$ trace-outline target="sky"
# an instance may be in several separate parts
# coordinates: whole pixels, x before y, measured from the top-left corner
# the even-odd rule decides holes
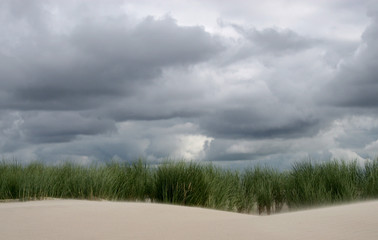
[[[139,158],[158,163],[166,159],[180,159],[214,163],[223,166],[239,168],[262,164],[284,168],[296,162],[309,159],[323,161],[331,159],[357,160],[362,163],[378,157],[378,17],[378,1],[333,0],[305,1],[301,0],[259,1],[195,0],[191,1],[169,0],[159,1],[145,0],[75,1],[29,0],[0,0],[0,154],[3,159],[16,159],[21,162],[41,161],[54,164],[67,161],[85,164],[113,161],[133,161]]]

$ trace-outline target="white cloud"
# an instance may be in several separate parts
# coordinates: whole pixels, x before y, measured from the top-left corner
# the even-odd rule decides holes
[[[207,137],[203,135],[180,135],[176,137],[176,141],[178,142],[178,146],[176,150],[173,152],[172,156],[179,159],[182,158],[186,160],[204,160],[205,155],[205,151],[209,146],[214,139],[214,138]]]
[[[366,161],[368,161],[368,159],[363,158],[360,156],[355,152],[349,149],[335,148],[336,149],[332,149],[328,150],[330,151],[332,155],[332,159],[342,160],[347,161],[355,161],[362,166],[363,166]]]

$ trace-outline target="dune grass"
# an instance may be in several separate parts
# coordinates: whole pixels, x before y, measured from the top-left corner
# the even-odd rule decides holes
[[[367,176],[365,171],[355,163],[349,163],[333,161],[317,165],[313,165],[308,162],[295,164],[288,177],[287,184],[287,191],[286,195],[289,206],[307,206],[332,203],[344,201],[350,201],[366,197],[371,197],[370,194],[362,194],[364,187],[363,181]]]
[[[50,198],[96,199],[143,201],[149,201],[203,207],[249,213],[253,211],[263,213],[279,212],[285,204],[291,209],[296,208],[350,201],[378,198],[378,159],[361,166],[354,162],[348,163],[341,161],[331,161],[320,164],[313,164],[307,161],[294,164],[290,170],[283,173],[271,168],[261,168],[247,169],[241,172],[223,169],[210,164],[206,165],[193,162],[169,162],[153,167],[140,160],[131,164],[114,163],[102,166],[81,166],[70,163],[66,163],[59,166],[50,166],[39,163],[33,163],[25,166],[14,162],[10,163],[4,162],[0,164],[0,199],[11,199],[28,200]]]

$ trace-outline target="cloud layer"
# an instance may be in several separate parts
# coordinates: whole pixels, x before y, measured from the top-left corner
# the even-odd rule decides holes
[[[169,0],[159,5],[146,1],[75,2],[68,1],[65,5],[52,1],[28,1],[28,6],[22,1],[2,1],[0,11],[0,119],[0,150],[4,157],[16,157],[25,161],[37,159],[52,162],[69,159],[83,163],[116,159],[133,160],[140,156],[152,161],[159,161],[165,158],[181,158],[220,162],[224,164],[245,166],[255,162],[272,164],[283,167],[302,158],[326,159],[332,157],[362,160],[377,157],[378,125],[375,120],[378,112],[378,67],[376,61],[378,54],[378,14],[366,0],[356,9],[352,1],[305,3],[297,0],[286,4],[285,11],[275,11],[281,3],[260,5],[258,11],[243,1],[237,2],[231,7],[227,1],[219,3],[208,1],[177,5]],[[340,21],[325,13],[334,13]]]

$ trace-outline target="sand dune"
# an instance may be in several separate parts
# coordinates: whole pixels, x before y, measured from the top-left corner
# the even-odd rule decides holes
[[[40,201],[8,203],[0,203],[0,238],[5,240],[20,239],[38,240],[45,239],[53,240],[58,239],[168,239],[257,239],[267,240],[272,239],[333,239],[361,239],[378,239],[378,201],[374,201],[322,208],[268,216],[259,216],[240,214],[206,209],[155,204],[96,201],[66,200]]]

